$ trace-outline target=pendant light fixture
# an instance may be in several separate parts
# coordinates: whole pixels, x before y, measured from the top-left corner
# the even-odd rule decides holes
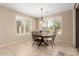
[[[42,11],[43,13],[43,8],[41,8],[41,21],[43,21],[43,16]]]

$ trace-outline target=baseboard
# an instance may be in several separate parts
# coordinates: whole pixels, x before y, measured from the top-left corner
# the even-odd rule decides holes
[[[19,41],[9,42],[5,44],[0,45],[0,48],[4,47],[15,44],[23,41],[28,41],[26,40],[17,40]]]
[[[5,44],[0,45],[0,48],[5,47],[11,45],[24,41],[28,41],[28,38],[27,40],[25,39],[21,40],[18,40],[13,42],[9,42]],[[73,44],[72,45],[74,44],[69,41],[61,40],[56,40],[59,41],[64,42],[69,44]]]
[[[72,45],[74,44],[69,41],[61,40],[56,40],[59,41],[64,42],[69,44],[73,44]]]

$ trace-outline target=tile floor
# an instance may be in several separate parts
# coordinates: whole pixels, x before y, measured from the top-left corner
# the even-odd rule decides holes
[[[0,48],[0,56],[57,56],[58,54],[58,52],[62,52],[63,55],[63,52],[65,56],[78,56],[79,55],[77,50],[75,49],[77,48],[73,48],[72,45],[69,44],[64,42],[59,42],[59,41],[54,43],[56,43],[56,46],[53,47],[53,51],[50,46],[46,47],[40,47],[38,48],[35,44],[32,48],[32,44],[31,40],[27,40],[29,41],[24,41],[11,45],[4,47]]]

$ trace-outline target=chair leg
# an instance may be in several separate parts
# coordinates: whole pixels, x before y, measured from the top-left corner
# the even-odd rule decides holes
[[[53,43],[51,41],[51,46],[53,50]]]
[[[53,41],[53,43],[55,47],[55,43]]]
[[[33,41],[32,48],[34,44],[34,43]]]
[[[35,43],[35,41],[33,41],[32,46],[32,48]]]
[[[54,45],[55,47],[55,43],[53,43]]]
[[[55,47],[55,42],[53,40],[53,44]]]

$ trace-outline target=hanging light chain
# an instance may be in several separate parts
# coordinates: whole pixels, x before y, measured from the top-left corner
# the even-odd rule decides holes
[[[41,8],[41,20],[43,20],[43,14],[42,16],[43,8]]]

